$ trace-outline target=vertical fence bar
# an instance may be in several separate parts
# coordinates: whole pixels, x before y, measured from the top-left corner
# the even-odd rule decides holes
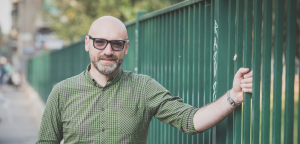
[[[153,40],[149,45],[150,49],[151,47],[150,51],[150,55],[151,54],[149,58],[150,58],[149,61],[150,65],[149,63],[149,74],[152,78],[153,76],[153,56],[152,58],[153,54]],[[152,39],[153,37],[153,18],[152,18],[148,20],[149,22],[149,26],[148,30],[149,34],[149,39]],[[154,126],[154,120],[152,119],[150,123],[150,132],[149,130],[151,137],[150,144],[153,143],[154,143],[154,134],[153,130]]]
[[[211,60],[210,52],[211,46],[210,48],[211,32],[211,7],[211,2],[212,1],[209,0],[205,1],[205,39],[204,43],[205,51],[205,88],[205,95],[204,99],[205,105],[210,103],[210,92],[211,86],[209,85],[210,83],[210,73],[211,75],[210,66],[210,58]],[[210,144],[210,136],[211,138],[210,132],[211,130],[209,129],[204,132],[204,144]]]
[[[194,82],[193,80],[197,77],[194,76],[194,62],[193,64],[194,59],[193,55],[194,51],[194,41],[193,43],[195,29],[193,29],[194,27],[195,22],[194,19],[194,5],[190,5],[188,9],[188,37],[187,41],[188,49],[188,77],[187,94],[187,100],[188,104],[193,105],[193,103],[195,96],[193,92]],[[188,141],[187,143],[193,144],[193,138],[197,136],[194,136],[188,135]]]
[[[173,39],[174,31],[173,32],[174,27],[173,23],[174,19],[174,12],[171,12],[170,15],[169,23],[167,27],[169,28],[168,32],[169,36],[168,34],[169,42],[169,51],[170,53],[175,50],[174,47]],[[169,57],[169,74],[170,72],[169,81],[169,85],[170,91],[174,96],[174,89],[173,84],[175,79],[173,79],[175,71],[173,69],[174,64],[173,57],[171,54]],[[168,143],[171,144],[175,143],[173,142],[175,135],[173,133],[173,127],[169,126],[169,133],[168,137],[169,137]]]
[[[171,49],[170,48],[169,41],[170,37],[169,28],[170,22],[169,24],[170,17],[170,13],[168,13],[166,14],[165,27],[164,25],[165,29],[165,42],[164,42],[166,50],[165,51],[165,59],[164,66],[165,64],[164,69],[165,67],[164,74],[164,78],[166,79],[164,79],[166,86],[166,87],[169,91],[171,90],[169,80],[170,82],[171,76],[171,71],[169,69],[171,65],[169,59],[169,57],[171,57],[168,52],[170,52]],[[165,138],[165,142],[163,143],[169,143],[170,133],[169,129],[170,125],[164,124],[165,126],[165,133],[166,131]]]
[[[137,62],[140,60],[138,59],[142,60],[141,54],[139,54],[139,40],[140,42],[142,37],[140,36],[139,35],[140,30],[141,32],[140,20],[139,20],[142,15],[147,14],[144,12],[137,12],[136,24],[135,37],[135,55],[136,53],[135,58],[136,58],[135,61],[135,73],[138,74],[136,73],[141,73],[141,70],[142,66],[141,62]],[[142,35],[141,33],[140,35]]]
[[[159,62],[160,72],[159,70],[160,78],[160,82],[166,89],[166,83],[164,79],[165,78],[164,74],[165,68],[163,67],[165,67],[164,63],[165,63],[164,53],[166,52],[166,47],[164,45],[166,41],[165,40],[166,34],[165,32],[166,28],[164,27],[166,23],[166,14],[163,14],[161,17],[161,24],[159,26],[161,27],[160,32],[160,49],[159,47],[160,54],[159,52],[160,58]],[[161,133],[160,142],[161,143],[166,143],[164,142],[166,130],[165,127],[165,123],[159,122],[160,126]]]
[[[188,11],[188,36],[186,41],[188,48],[187,63],[188,61],[188,70],[187,75],[188,75],[187,92],[187,103],[191,105],[193,105],[193,95],[192,91],[193,85],[193,71],[194,73],[193,64],[193,49],[193,31],[195,31],[195,29],[192,29],[194,24],[193,15],[193,6],[189,6]]]
[[[150,76],[154,78],[154,59],[155,53],[154,55],[155,49],[155,38],[154,40],[155,36],[154,34],[155,30],[155,27],[154,18],[151,18],[150,21],[150,33],[151,31],[150,37],[152,40],[152,44],[151,42],[150,47],[152,47],[151,52],[152,55],[150,57],[151,59],[150,64],[151,62],[150,69]],[[152,138],[153,138],[152,143],[155,143],[156,141],[156,139],[154,139],[155,135],[154,129],[155,127],[155,118],[153,118],[151,122]]]
[[[187,95],[188,99],[187,98],[188,104],[195,106],[193,107],[198,107],[193,105],[193,104],[195,96],[193,92],[193,88],[195,83],[194,84],[194,79],[196,78],[194,75],[195,70],[194,67],[194,58],[193,54],[194,50],[194,31],[195,33],[196,29],[191,29],[193,28],[195,24],[194,17],[194,5],[190,5],[188,11],[189,22],[188,26],[189,24],[188,32],[189,30],[188,37],[188,41],[187,41],[189,48],[188,61],[189,65],[188,72],[188,91]],[[194,136],[188,135],[188,143],[189,143],[193,144],[193,138],[197,136]]]
[[[154,26],[153,28],[154,32],[153,37],[154,35],[153,41],[154,39],[154,45],[153,50],[154,48],[153,55],[154,59],[153,66],[153,72],[154,80],[155,78],[158,82],[157,76],[158,78],[157,73],[158,75],[157,70],[157,62],[158,57],[157,50],[159,46],[158,43],[158,34],[157,34],[159,30],[158,29],[158,17],[153,18],[154,22],[153,21]],[[158,121],[155,117],[154,122],[155,128],[153,130],[155,137],[154,135],[155,141],[155,143],[159,143],[159,132],[157,132],[157,129],[159,129],[158,122]]]
[[[251,143],[254,144],[258,144],[259,142],[260,122],[260,83],[261,63],[261,33],[262,13],[262,1],[260,0],[254,0],[254,27],[253,46],[253,83],[252,102],[252,134]]]
[[[137,32],[140,34],[139,47],[139,55],[141,55],[142,60],[140,61],[141,65],[140,63],[140,70],[141,68],[140,72],[144,74],[145,74],[145,64],[146,64],[145,62],[147,61],[145,53],[145,50],[143,46],[144,42],[144,35],[145,37],[144,29],[145,29],[142,21],[139,21],[140,29],[141,30]]]
[[[146,75],[149,75],[149,58],[150,60],[149,56],[151,55],[149,45],[149,34],[150,36],[149,29],[149,20],[144,20],[143,22],[144,28],[143,32],[145,36],[143,38],[143,43],[142,45],[144,46],[141,46],[147,50],[144,51],[146,59],[145,66],[144,70]]]
[[[234,56],[235,40],[235,24],[236,6],[236,0],[229,0],[228,19],[228,51],[229,49],[228,56],[228,60],[227,64],[228,64],[227,83],[227,88],[228,90],[232,88],[232,81],[234,77],[234,65],[233,60]],[[227,144],[233,144],[233,113],[232,113],[228,116],[227,120],[226,141]]]
[[[151,69],[150,67],[151,72],[150,72],[152,77],[154,77],[155,69],[154,65],[156,64],[154,64],[155,60],[154,58],[155,54],[155,45],[156,47],[155,38],[155,34],[154,34],[156,30],[154,18],[151,18],[150,20],[151,26],[150,31],[151,29],[151,36],[150,36],[153,41],[150,46],[152,47],[151,58]],[[155,130],[156,122],[154,118],[153,118],[151,122],[152,138],[151,143],[156,143],[156,139],[155,138],[156,134],[154,130]]]
[[[145,50],[143,46],[144,42],[144,35],[145,37],[144,29],[145,29],[142,21],[139,21],[140,29],[141,30],[137,32],[139,33],[141,37],[140,36],[139,46],[140,48],[138,52],[139,52],[139,56],[140,54],[142,59],[140,62],[141,63],[140,66],[140,70],[141,68],[140,72],[143,74],[145,74],[145,62],[147,61],[145,53]]]
[[[155,47],[153,46],[155,46],[154,39],[155,35],[154,37],[154,30],[155,32],[154,27],[154,18],[152,18],[148,21],[150,21],[150,32],[149,30],[150,34],[150,38],[153,40],[151,44],[150,42],[151,51],[150,64],[150,76],[153,77],[154,77],[154,58],[153,60],[154,56],[154,51]]]
[[[165,88],[169,90],[168,82],[167,79],[169,75],[167,74],[168,72],[168,55],[166,54],[169,50],[168,41],[168,27],[167,29],[169,14],[164,14],[163,17],[162,30],[163,34],[161,40],[162,38],[162,45],[161,50],[162,48],[161,59],[161,63],[162,63],[161,67],[162,83]],[[168,125],[164,123],[161,123],[163,128],[162,139],[162,143],[166,143],[167,144],[168,141],[167,140],[168,129]]]
[[[165,70],[164,74],[165,79],[166,87],[169,91],[171,91],[170,84],[171,75],[170,66],[171,66],[169,58],[171,57],[168,52],[170,52],[171,48],[170,50],[170,37],[169,33],[170,23],[170,13],[166,14],[165,33],[166,35],[165,38],[165,48],[166,46],[165,55]],[[169,136],[170,132],[170,129],[169,131],[170,125],[164,124],[165,126],[166,132],[165,137],[166,135],[165,142],[166,144],[169,143],[170,139],[169,141],[170,135]]]
[[[286,28],[287,26],[286,33],[286,83],[285,104],[285,118],[284,123],[285,121],[284,128],[284,142],[285,144],[289,144],[293,143],[293,129],[294,109],[294,85],[295,65],[295,45],[296,15],[296,0],[288,0],[287,3],[287,23]]]
[[[199,5],[200,3],[193,5],[193,18],[192,16],[193,22],[192,20],[193,25],[192,32],[193,30],[192,39],[191,37],[193,50],[192,53],[192,58],[193,56],[192,65],[193,69],[192,70],[192,80],[193,86],[191,91],[193,96],[192,103],[193,106],[197,108],[199,107],[199,98],[198,93],[202,91],[203,91],[203,87],[199,87],[199,83],[202,83],[199,81],[201,81],[199,77],[201,77],[199,74],[199,69],[200,65],[203,65],[203,63],[199,62],[200,57],[203,58],[203,57],[200,53],[199,55],[200,48],[198,43],[199,35],[200,35],[199,30],[201,26],[198,25],[200,24],[199,22],[201,14],[200,16],[199,11]],[[195,144],[199,143],[198,139],[200,134],[198,135],[193,135],[192,143]]]
[[[147,48],[149,53],[147,54],[148,60],[147,73],[150,77],[152,74],[152,63],[151,59],[152,61],[151,56],[153,55],[152,52],[153,47],[152,46],[152,40],[150,43],[149,39],[151,38],[152,32],[151,25],[152,27],[152,20],[150,19],[146,20],[145,22],[147,26],[147,36],[145,38],[146,44],[145,42],[146,48]]]
[[[174,81],[173,85],[174,91],[174,95],[177,95],[177,97],[179,92],[178,89],[178,81],[179,73],[178,75],[179,65],[179,57],[178,59],[179,51],[178,53],[179,49],[178,41],[179,33],[178,28],[179,24],[178,17],[178,10],[174,12],[174,19],[173,23],[174,27],[173,31],[174,31],[173,39],[174,51],[173,62],[174,60],[173,67],[174,74],[173,77]],[[173,128],[174,141],[173,142],[174,144],[178,144],[179,138],[179,133],[178,129]]]
[[[188,29],[189,25],[188,12],[190,8],[190,6],[183,8],[183,19],[184,17],[183,24],[183,40],[182,38],[183,44],[183,51],[182,55],[183,61],[183,91],[182,95],[184,103],[188,103],[188,69],[189,64],[188,59],[189,59],[188,56],[189,47],[188,42],[188,33],[189,35]],[[188,135],[184,133],[183,136],[183,143],[189,143],[188,140]]]
[[[151,27],[151,19],[147,19],[149,20],[145,20],[146,27],[147,27],[146,31],[145,35],[146,33],[145,41],[146,43],[144,45],[146,49],[148,49],[147,60],[148,60],[147,64],[148,62],[147,66],[148,68],[147,73],[150,77],[151,76],[151,72],[150,71],[151,65],[150,60],[151,60],[150,56],[152,55],[151,53],[152,49],[149,47],[151,47],[149,41],[151,37],[151,30],[152,32],[150,25]],[[151,144],[153,139],[152,132],[152,122],[151,120],[149,127],[147,139],[147,143]]]
[[[227,65],[228,61],[228,54],[229,52],[227,47],[228,45],[228,16],[227,12],[228,12],[229,1],[219,0],[215,0],[214,3],[214,22],[213,26],[214,26],[213,54],[213,75],[214,79],[213,86],[213,99],[214,101],[218,98],[222,96],[227,90],[227,75],[228,69]],[[224,120],[218,124],[215,128],[213,134],[214,132],[213,139],[213,144],[224,144],[225,141],[226,143],[226,134],[223,132],[226,131],[226,120]]]
[[[162,60],[161,54],[163,53],[162,45],[162,41],[163,27],[162,28],[163,22],[163,15],[159,15],[161,16],[158,16],[157,27],[158,29],[156,37],[157,37],[158,46],[156,50],[157,60],[156,66],[157,68],[157,72],[156,70],[157,75],[155,76],[157,76],[156,80],[163,85],[162,82],[161,70]],[[163,131],[163,126],[161,122],[157,119],[156,118],[157,122],[157,127],[156,131],[157,135],[158,143],[162,143]]]
[[[209,41],[210,47],[210,58],[211,56],[210,63],[210,70],[212,74],[210,76],[210,84],[209,82],[210,88],[210,101],[211,103],[214,99],[213,94],[214,75],[213,76],[214,68],[214,61],[213,59],[214,51],[213,47],[214,43],[214,17],[215,5],[214,7],[215,3],[215,0],[212,0],[211,3],[211,15],[210,13],[211,19],[211,25],[210,34],[211,32],[210,39],[210,43]],[[215,127],[214,127],[209,130],[211,130],[210,133],[211,137],[210,138],[211,143],[213,142],[212,139],[212,137],[213,133],[212,133],[214,128],[217,128]]]
[[[163,85],[166,89],[171,90],[169,89],[168,78],[169,78],[168,71],[168,59],[169,55],[167,54],[169,50],[168,41],[168,29],[167,24],[168,26],[169,13],[165,14],[164,15],[164,19],[162,27],[163,27],[162,31],[164,34],[162,36],[162,45],[163,53],[161,55],[162,59],[162,69],[161,69]],[[162,123],[162,125],[164,128],[163,139],[162,137],[163,143],[167,143],[167,134],[169,133],[168,130],[168,125],[164,123]]]
[[[262,144],[269,144],[270,132],[270,85],[271,65],[271,41],[272,33],[271,29],[272,21],[272,0],[265,0],[264,2],[264,6],[263,35],[263,67],[262,88]]]
[[[272,143],[275,144],[280,144],[281,142],[281,96],[282,90],[281,92],[282,84],[282,67],[283,69],[282,63],[283,43],[283,24],[284,18],[283,20],[284,8],[284,1],[280,0],[276,0],[275,24],[275,28],[274,53],[274,74],[273,95],[273,118],[272,139]]]
[[[251,69],[251,65],[252,49],[252,20],[253,4],[253,0],[246,0],[245,5],[245,24],[244,43],[244,67],[247,68]],[[244,93],[243,110],[243,144],[250,144],[250,133],[251,107],[251,94],[248,93]]]
[[[236,16],[236,45],[235,49],[237,57],[236,61],[235,62],[235,72],[237,72],[239,68],[243,66],[243,28],[244,10],[244,0],[237,0],[236,6],[237,6],[236,10],[237,15]],[[234,144],[241,144],[241,122],[241,112],[242,106],[235,108],[234,113]]]
[[[196,23],[195,27],[199,27],[198,33],[195,33],[200,37],[197,39],[196,40],[198,44],[197,47],[198,51],[197,55],[199,56],[198,59],[199,64],[198,69],[199,74],[198,79],[198,89],[196,90],[194,90],[198,92],[198,107],[201,108],[204,104],[204,100],[205,94],[204,96],[205,84],[205,76],[204,78],[205,63],[204,49],[205,49],[204,45],[205,27],[205,22],[204,7],[205,3],[204,2],[200,2],[202,3],[199,3],[199,14],[197,18],[198,18],[198,24]],[[204,144],[204,137],[203,139],[204,134],[202,133],[198,134],[197,135],[199,144]],[[197,14],[196,15],[197,17]]]
[[[179,64],[178,69],[178,89],[179,93],[178,93],[181,97],[182,99],[183,89],[182,91],[183,87],[183,78],[182,76],[183,72],[182,68],[183,70],[183,56],[182,58],[183,52],[183,45],[182,41],[184,33],[183,35],[183,9],[180,9],[179,12],[179,26],[178,30],[179,28],[179,34],[178,41],[179,49],[178,47],[179,52],[178,57],[179,61],[178,66]],[[177,137],[179,137],[178,144],[183,143],[183,135],[185,135],[181,132],[179,132],[179,136]]]

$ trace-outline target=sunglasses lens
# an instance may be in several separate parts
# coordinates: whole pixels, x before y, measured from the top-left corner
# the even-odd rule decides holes
[[[111,44],[113,48],[113,49],[118,51],[122,50],[124,46],[124,42],[122,41],[112,41]]]
[[[104,49],[107,44],[107,40],[99,39],[95,39],[94,42],[95,47],[100,49]]]

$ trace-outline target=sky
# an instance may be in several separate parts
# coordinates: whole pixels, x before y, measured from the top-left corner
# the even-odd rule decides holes
[[[11,0],[0,0],[0,25],[2,33],[7,34],[10,32],[11,27],[12,23],[11,18],[11,6],[12,8]]]

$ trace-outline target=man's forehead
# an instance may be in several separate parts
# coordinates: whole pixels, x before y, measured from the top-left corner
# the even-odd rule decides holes
[[[119,37],[122,39],[127,38],[127,32],[126,27],[121,21],[116,18],[109,16],[104,16],[106,17],[102,17],[94,21],[91,26],[89,31],[89,35],[91,35],[95,37],[97,36],[101,36],[103,39],[103,36],[108,37],[115,38]]]

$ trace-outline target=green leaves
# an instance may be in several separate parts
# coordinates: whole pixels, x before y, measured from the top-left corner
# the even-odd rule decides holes
[[[136,18],[136,12],[140,11],[144,11],[148,13],[171,5],[179,2],[183,0],[55,0],[51,4],[46,1],[45,2],[46,7],[50,5],[54,6],[58,10],[58,14],[53,14],[46,8],[44,15],[50,22],[50,26],[56,33],[59,37],[68,41],[78,40],[88,33],[89,28],[93,21],[102,16],[108,15],[116,17],[125,22],[132,19]]]

